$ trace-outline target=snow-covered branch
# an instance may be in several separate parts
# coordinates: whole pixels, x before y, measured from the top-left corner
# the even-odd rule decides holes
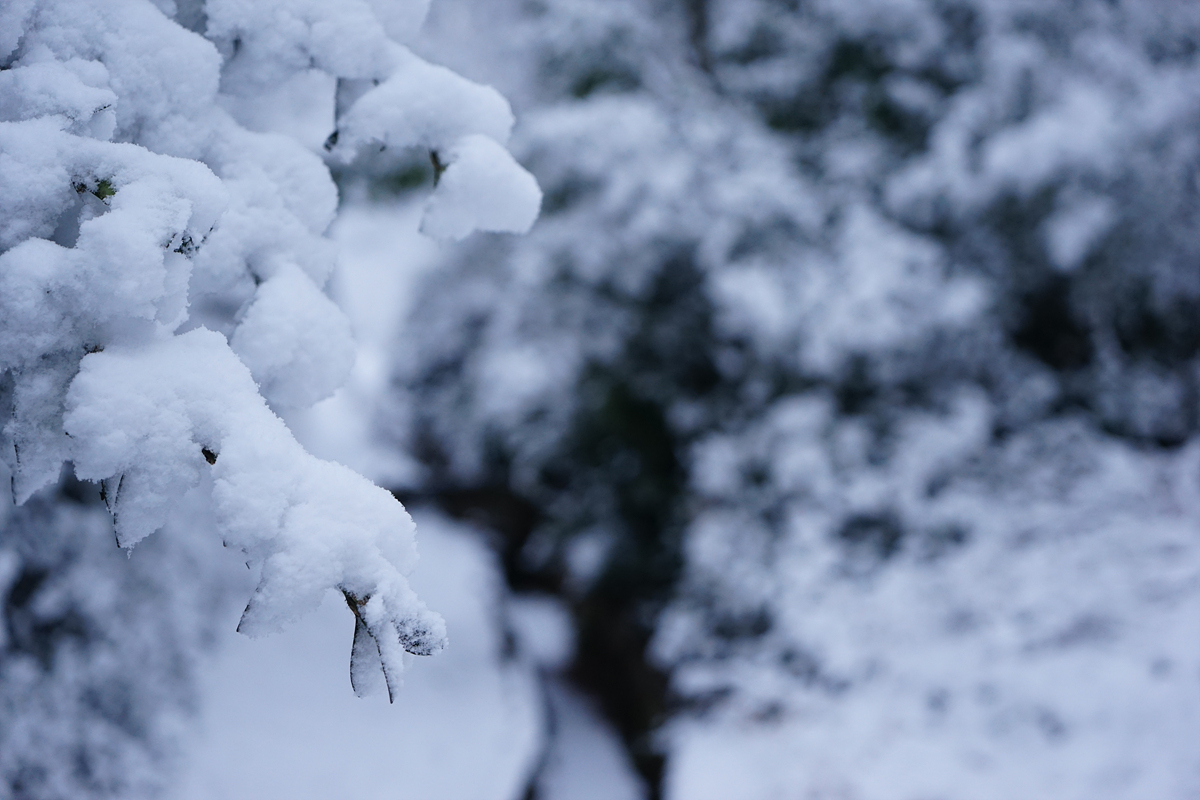
[[[391,37],[414,34],[428,3],[331,3],[301,0],[258,2],[23,0],[0,8],[0,402],[4,417],[1,446],[18,504],[58,478],[63,462],[72,462],[78,477],[101,483],[121,547],[130,548],[162,526],[174,505],[210,471],[217,533],[262,572],[239,629],[252,634],[269,632],[316,605],[332,587],[350,597],[357,626],[354,654],[382,664],[390,692],[397,687],[403,652],[430,654],[445,646],[445,625],[412,592],[406,579],[417,559],[413,522],[394,497],[353,472],[305,453],[272,408],[307,406],[334,393],[354,360],[349,324],[323,291],[336,257],[325,232],[337,209],[337,192],[320,155],[303,145],[314,128],[335,145],[333,157],[348,159],[368,141],[444,152],[449,167],[430,203],[427,227],[435,236],[460,238],[475,229],[522,231],[531,226],[541,200],[535,183],[502,147],[513,118],[500,95],[423,61]],[[338,86],[371,85],[336,121]]]

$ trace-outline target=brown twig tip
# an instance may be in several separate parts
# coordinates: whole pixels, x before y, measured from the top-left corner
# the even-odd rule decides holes
[[[441,160],[439,153],[435,150],[430,150],[430,158],[434,173],[434,186],[437,186],[443,173],[444,173],[448,165]]]
[[[342,591],[348,606],[355,615],[359,616],[361,608],[365,606],[370,601],[370,595],[365,596],[360,598],[348,590],[343,589]]]

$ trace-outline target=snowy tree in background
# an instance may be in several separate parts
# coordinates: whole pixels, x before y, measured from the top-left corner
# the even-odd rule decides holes
[[[311,2],[14,0],[0,7],[0,403],[4,411],[0,450],[18,507],[1,518],[0,579],[5,621],[0,650],[0,794],[20,798],[131,797],[154,788],[157,762],[170,750],[170,711],[186,705],[190,667],[223,589],[202,535],[238,552],[260,578],[238,630],[266,634],[318,605],[328,588],[343,592],[356,620],[351,675],[356,691],[366,692],[382,673],[389,693],[397,689],[405,652],[426,656],[445,646],[444,624],[413,593],[405,579],[417,560],[412,521],[391,495],[342,466],[307,455],[275,412],[323,400],[343,382],[354,358],[349,323],[323,292],[336,255],[324,234],[337,209],[337,191],[319,154],[347,162],[363,147],[420,148],[432,152],[443,171],[426,209],[424,230],[438,238],[461,238],[475,229],[524,231],[536,216],[541,193],[503,147],[513,121],[507,103],[495,92],[418,58],[401,43],[416,35],[427,2]],[[127,551],[166,525],[167,531],[126,559],[102,553],[105,534],[91,490],[75,478],[98,483],[120,546]]]
[[[600,695],[653,789],[670,798],[1187,798],[1200,790],[1194,743],[1200,736],[1200,462],[1200,181],[1200,15],[1190,6],[1164,2],[813,2],[693,0],[547,0],[503,5],[515,42],[450,41],[526,109],[515,148],[547,191],[542,221],[529,238],[481,240],[430,279],[398,352],[397,394],[384,419],[427,468],[414,493],[437,497],[449,510],[493,522],[514,588],[562,593],[572,603],[580,640],[574,677]]]

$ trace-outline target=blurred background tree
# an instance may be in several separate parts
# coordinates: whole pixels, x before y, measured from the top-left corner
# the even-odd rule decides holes
[[[452,254],[427,280],[399,341],[394,394],[381,422],[424,469],[402,492],[490,526],[514,591],[555,593],[569,602],[580,642],[570,679],[598,696],[656,797],[1188,797],[1200,784],[1194,749],[1200,656],[1193,630],[1200,600],[1197,412],[1200,342],[1199,15],[1194,7],[1167,2],[794,2],[782,0],[544,0],[505,3],[433,30],[463,55],[457,67],[506,91],[522,116],[515,148],[545,190],[542,220],[528,238],[483,238]]]

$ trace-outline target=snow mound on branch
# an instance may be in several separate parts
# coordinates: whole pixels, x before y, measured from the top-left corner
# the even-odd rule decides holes
[[[114,515],[119,545],[129,548],[163,525],[171,507],[198,482],[206,461],[213,464],[214,502],[221,533],[227,545],[243,549],[252,564],[261,564],[262,577],[238,630],[259,635],[280,629],[290,618],[317,608],[326,589],[334,586],[363,602],[355,612],[377,643],[386,673],[395,677],[402,669],[400,646],[425,655],[445,645],[444,623],[418,600],[403,577],[416,563],[413,522],[390,494],[344,467],[308,456],[259,396],[250,375],[219,334],[200,329],[143,348],[115,348],[86,356],[68,394],[64,428],[76,443],[72,455],[80,478],[105,481],[106,499]]]
[[[502,143],[507,141],[514,122],[508,102],[494,89],[470,81],[443,67],[430,64],[401,48],[397,54],[399,63],[393,75],[358,99],[340,121],[334,154],[344,159],[352,157],[357,148],[373,142],[392,147],[420,146],[436,150],[448,146],[467,134],[483,134]]]
[[[541,193],[534,178],[516,162],[502,145],[508,140],[514,122],[508,102],[492,88],[473,83],[444,68],[426,63],[402,48],[398,52],[399,66],[389,79],[362,95],[346,113],[330,145],[335,158],[346,162],[365,144],[376,143],[386,147],[424,147],[432,151],[439,177],[422,224],[422,232],[439,239],[462,239],[475,230],[522,233],[529,231],[540,210]]]
[[[258,379],[261,391],[273,404],[291,407],[308,407],[328,397],[345,382],[353,362],[353,347],[349,322],[339,309],[295,266],[287,266],[260,287],[230,343],[232,348]]]
[[[493,140],[480,134],[462,138],[448,153],[448,165],[427,205],[421,228],[422,232],[439,239],[462,239],[475,230],[524,233],[530,229],[539,212],[542,196],[535,179],[517,163],[507,151]]]

